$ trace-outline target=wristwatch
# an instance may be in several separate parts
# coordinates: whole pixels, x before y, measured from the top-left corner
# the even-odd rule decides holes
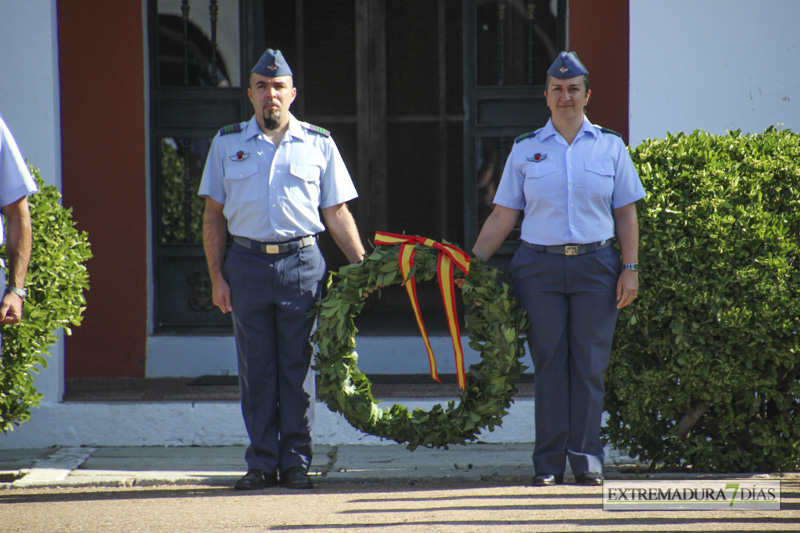
[[[630,264],[624,264],[623,266],[623,270],[627,270],[638,271],[638,263],[632,263]]]
[[[7,292],[13,293],[20,297],[23,301],[27,296],[27,290],[11,286],[10,286],[8,287],[7,288]]]

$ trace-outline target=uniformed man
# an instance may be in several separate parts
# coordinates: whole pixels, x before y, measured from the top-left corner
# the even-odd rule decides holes
[[[6,231],[3,231],[3,223],[0,219],[0,245],[5,241],[7,252],[9,277],[7,285],[4,270],[0,267],[0,291],[3,295],[0,305],[0,324],[17,324],[21,321],[23,301],[27,295],[24,285],[31,254],[32,236],[31,221],[27,197],[37,191],[37,187],[10,131],[0,116],[0,203],[5,220]]]
[[[552,116],[543,128],[518,137],[509,156],[494,199],[495,208],[484,225],[473,250],[476,256],[486,261],[504,241],[522,212],[521,245],[511,262],[511,274],[517,298],[526,310],[530,323],[528,341],[534,365],[535,422],[534,485],[551,485],[563,482],[567,458],[579,484],[592,485],[602,484],[604,455],[600,434],[604,392],[603,375],[608,363],[619,308],[629,305],[638,294],[638,226],[635,202],[646,195],[621,136],[591,123],[583,114],[590,97],[588,71],[574,52],[561,52],[548,71],[545,95]],[[617,237],[623,261],[612,243]]]
[[[307,317],[317,297],[327,268],[317,244],[317,235],[327,228],[350,262],[359,262],[365,253],[355,222],[345,203],[358,195],[338,150],[328,130],[299,121],[288,111],[296,96],[292,72],[280,51],[267,49],[252,70],[247,93],[255,113],[249,121],[222,128],[213,140],[198,193],[206,198],[204,218],[204,243],[215,303],[224,313],[232,312],[237,352],[243,417],[251,443],[246,452],[248,471],[236,484],[235,489],[249,490],[278,485],[296,489],[312,488],[308,470],[312,455],[310,419],[313,402],[304,386],[310,367],[311,349],[309,338],[314,319]],[[231,250],[223,262],[227,229],[232,236]]]

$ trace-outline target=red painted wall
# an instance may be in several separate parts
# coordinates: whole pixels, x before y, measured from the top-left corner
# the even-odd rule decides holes
[[[569,48],[576,52],[589,71],[592,94],[587,109],[587,116],[593,123],[610,128],[622,134],[627,143],[629,127],[628,115],[629,103],[629,0],[569,0]]]
[[[72,207],[79,229],[87,231],[94,256],[88,264],[90,284],[83,324],[65,339],[65,377],[144,376],[147,317],[147,230],[144,38],[141,2],[110,2],[106,0],[82,0],[82,2],[58,2],[58,27],[61,98],[62,153],[64,205]]]

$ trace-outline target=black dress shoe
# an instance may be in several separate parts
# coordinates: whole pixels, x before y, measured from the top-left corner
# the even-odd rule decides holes
[[[245,476],[244,476],[237,481],[234,488],[237,490],[257,490],[269,487],[273,487],[278,485],[277,475],[273,473],[271,474],[258,469],[250,469]]]
[[[576,483],[580,485],[593,486],[602,485],[604,478],[602,474],[590,472],[587,472],[576,476]]]
[[[291,467],[281,474],[280,486],[291,489],[309,489],[313,488],[313,484],[307,472],[301,467]]]
[[[540,475],[536,475],[532,480],[531,485],[536,486],[552,486],[563,483],[563,475],[544,474]]]

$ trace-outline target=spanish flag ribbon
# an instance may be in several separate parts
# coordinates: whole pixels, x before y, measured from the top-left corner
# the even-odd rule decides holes
[[[427,350],[432,378],[439,381],[434,354],[424,325],[418,303],[415,278],[408,275],[414,265],[415,245],[419,244],[439,250],[437,265],[437,275],[455,354],[457,378],[459,388],[464,391],[466,378],[463,353],[457,316],[453,274],[455,265],[465,274],[469,273],[469,256],[456,246],[437,242],[428,238],[377,232],[374,241],[375,245],[391,245],[400,244],[399,264],[404,283],[415,314],[416,320]]]

